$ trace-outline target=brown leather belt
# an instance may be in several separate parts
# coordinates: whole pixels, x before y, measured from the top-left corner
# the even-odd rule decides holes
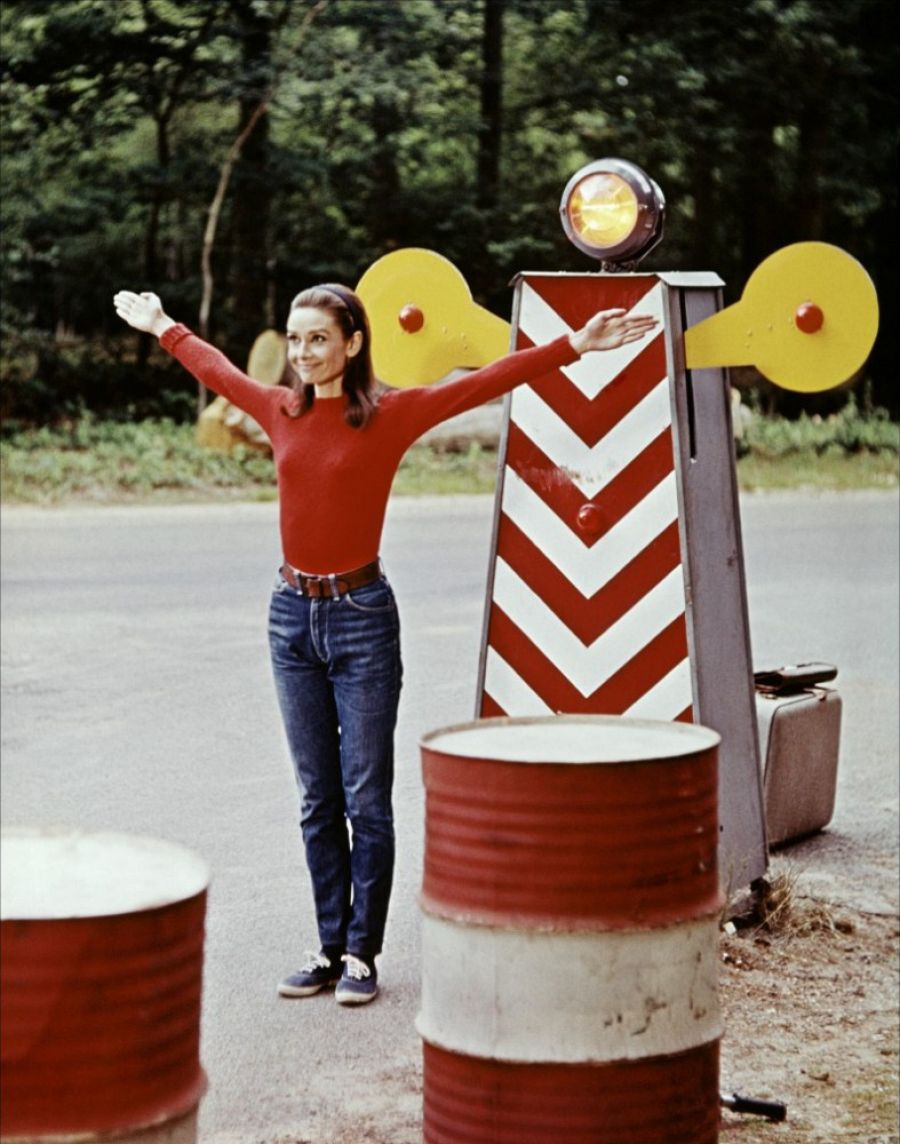
[[[379,579],[382,574],[380,560],[376,559],[368,564],[350,571],[338,574],[318,575],[308,575],[303,573],[286,563],[280,569],[281,574],[286,582],[301,594],[311,598],[337,598],[349,591],[369,584]]]

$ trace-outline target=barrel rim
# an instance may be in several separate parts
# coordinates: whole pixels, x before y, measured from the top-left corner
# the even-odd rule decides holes
[[[177,892],[165,891],[155,885],[141,897],[136,894],[130,902],[115,898],[108,906],[97,905],[96,899],[79,909],[74,902],[51,909],[43,908],[40,900],[23,902],[23,891],[14,889],[12,878],[15,871],[15,858],[10,848],[4,856],[0,881],[0,920],[5,922],[30,921],[58,922],[131,915],[169,907],[195,898],[208,890],[211,871],[208,862],[195,851],[180,843],[140,833],[112,830],[92,830],[58,826],[4,825],[0,830],[0,845],[42,840],[64,842],[114,843],[135,850],[142,848],[160,858],[178,861],[182,877]]]
[[[466,760],[533,765],[583,765],[606,766],[629,765],[640,762],[662,762],[686,757],[716,748],[722,743],[719,733],[701,724],[631,718],[626,716],[581,714],[559,714],[536,716],[497,716],[458,723],[435,729],[420,736],[419,749],[462,761]],[[652,734],[665,734],[684,743],[675,748],[670,743],[661,754],[637,754],[633,757],[609,759],[591,758],[572,760],[564,757],[556,758],[517,757],[508,752],[502,755],[484,749],[467,751],[438,745],[439,739],[455,737],[463,739],[472,732],[498,730],[505,727],[516,728],[558,726],[562,725],[585,725],[600,728],[632,729]]]
[[[726,895],[720,888],[702,901],[696,910],[676,909],[664,915],[658,912],[649,916],[612,916],[608,913],[572,916],[530,913],[513,909],[504,913],[447,903],[422,889],[417,896],[417,904],[421,914],[428,918],[466,928],[533,936],[557,935],[594,937],[611,933],[636,934],[650,933],[663,927],[684,925],[720,918],[727,903]]]
[[[587,1056],[576,1059],[569,1059],[546,1056],[540,1059],[529,1058],[524,1056],[501,1056],[495,1051],[482,1054],[458,1048],[453,1043],[443,1040],[427,1024],[421,1012],[417,1012],[412,1024],[423,1045],[455,1057],[488,1067],[506,1067],[537,1071],[546,1068],[573,1070],[592,1070],[635,1067],[656,1062],[669,1062],[675,1059],[698,1054],[720,1045],[725,1033],[725,1020],[719,1017],[717,1026],[710,1030],[711,1034],[686,1047],[644,1056],[625,1056],[607,1057]]]

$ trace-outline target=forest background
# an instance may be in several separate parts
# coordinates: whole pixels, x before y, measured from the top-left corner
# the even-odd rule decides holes
[[[292,295],[317,280],[355,283],[372,260],[398,247],[424,245],[456,262],[480,303],[509,318],[511,276],[522,270],[590,270],[596,267],[565,240],[557,212],[563,186],[576,169],[592,159],[615,155],[639,163],[661,186],[669,202],[665,238],[642,267],[716,271],[726,280],[726,303],[737,299],[751,270],[775,248],[804,239],[835,243],[861,260],[876,284],[882,311],[882,334],[855,388],[802,399],[750,376],[760,407],[789,416],[832,414],[848,403],[898,416],[897,241],[898,46],[890,0],[358,0],[5,0],[0,17],[2,68],[2,415],[7,426],[45,425],[85,412],[121,420],[165,416],[184,423],[196,416],[196,385],[147,338],[126,330],[111,310],[117,288],[158,291],[170,313],[207,335],[241,362],[259,331],[282,324]]]

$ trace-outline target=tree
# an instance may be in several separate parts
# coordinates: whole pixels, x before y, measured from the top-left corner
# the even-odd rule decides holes
[[[355,281],[373,260],[399,245],[436,248],[459,265],[481,302],[508,314],[508,279],[519,270],[593,269],[563,236],[556,207],[567,178],[590,159],[617,154],[641,164],[660,184],[669,202],[664,242],[647,258],[647,268],[717,270],[732,301],[759,260],[782,244],[813,237],[841,245],[870,269],[886,314],[897,302],[895,245],[898,51],[887,0],[691,0],[677,7],[650,0],[327,0],[304,49],[299,36],[313,0],[8,0],[2,7],[3,190],[2,318],[17,358],[6,377],[31,377],[62,404],[82,394],[93,403],[122,401],[114,384],[98,390],[101,368],[131,369],[132,343],[121,336],[109,306],[111,282],[159,289],[176,315],[197,314],[203,298],[202,238],[216,204],[207,268],[217,283],[210,335],[240,359],[258,329],[283,315],[296,291],[319,280]],[[869,367],[873,400],[900,414],[895,325],[887,321]],[[825,398],[803,400],[803,408],[825,408]]]
[[[277,11],[272,6],[262,7],[249,0],[231,0],[240,46],[240,73],[242,81],[238,96],[238,137],[243,140],[239,163],[235,172],[231,218],[233,247],[232,278],[234,337],[249,347],[257,333],[266,326],[269,268],[270,218],[274,193],[269,165],[269,105],[277,79],[273,72],[273,41],[290,12],[290,5],[282,4]]]
[[[245,335],[248,348],[263,326],[269,308],[259,284],[268,278],[269,209],[272,191],[266,168],[269,108],[281,77],[279,70],[272,70],[270,11],[252,10],[246,0],[232,0],[242,31],[244,73],[252,83],[263,85],[242,94],[239,106],[239,134],[229,149],[221,168],[218,184],[208,212],[201,255],[202,291],[199,318],[199,331],[202,337],[209,338],[209,323],[214,282],[212,259],[219,219],[227,191],[238,161],[243,157],[250,163],[251,173],[238,182],[234,213],[236,238],[235,277],[233,293],[238,324],[237,336]],[[324,5],[324,0],[320,0],[308,8],[300,28],[301,38]],[[284,3],[274,21],[275,29],[283,26],[291,10],[290,4]],[[205,408],[206,392],[201,384],[198,395],[198,410]]]
[[[482,42],[481,123],[478,136],[477,189],[477,204],[482,211],[491,212],[496,205],[499,186],[502,137],[503,41],[503,20],[504,0],[485,0],[484,5]]]
[[[11,78],[33,91],[41,91],[44,115],[71,122],[71,142],[94,147],[102,138],[131,129],[136,111],[148,115],[154,125],[155,162],[145,175],[145,188],[149,201],[143,252],[143,273],[150,281],[159,278],[159,230],[161,209],[169,194],[169,171],[172,153],[170,130],[173,117],[184,99],[197,98],[209,73],[199,50],[208,43],[222,8],[221,0],[172,3],[150,0],[122,0],[113,6],[102,0],[65,0],[50,7],[21,1],[10,6],[29,26],[31,50],[7,61]]]

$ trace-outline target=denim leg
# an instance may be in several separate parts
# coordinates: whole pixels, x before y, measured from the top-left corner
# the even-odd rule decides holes
[[[270,648],[276,691],[301,797],[301,829],[312,886],[321,947],[344,951],[351,902],[350,851],[342,777],[338,716],[328,670],[315,639],[313,609],[317,601],[311,601],[284,587],[273,592],[269,620]]]
[[[346,696],[346,688],[339,684],[337,688],[339,709],[341,713],[341,758],[347,813],[352,829],[351,871],[352,905],[346,940],[346,950],[370,959],[381,953],[391,891],[395,851],[392,793],[394,765],[393,738],[399,695],[378,713],[354,709],[353,699]]]
[[[351,870],[352,906],[346,941],[347,951],[371,959],[381,952],[391,891],[395,851],[392,793],[394,770],[394,737],[402,678],[399,620],[393,594],[384,580],[334,600],[328,614],[327,642],[331,676],[340,726],[340,757],[345,803],[352,830]]]

